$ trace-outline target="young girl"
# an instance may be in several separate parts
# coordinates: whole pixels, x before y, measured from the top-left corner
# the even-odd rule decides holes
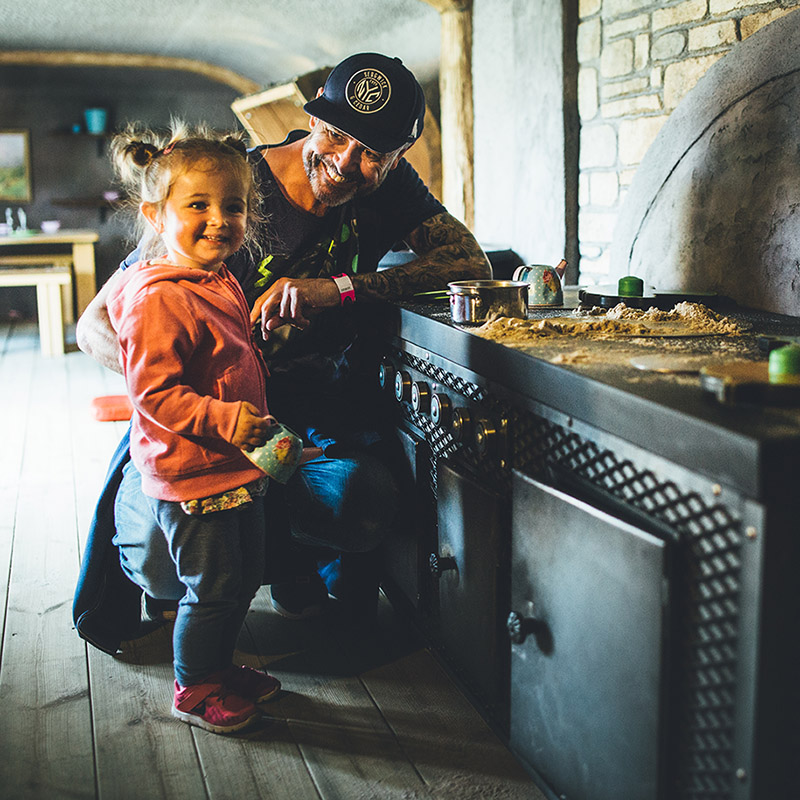
[[[173,637],[175,684],[173,715],[190,724],[221,733],[239,730],[254,721],[259,713],[254,704],[277,694],[281,684],[269,674],[231,664],[235,643],[251,601],[262,581],[264,558],[264,473],[241,452],[263,444],[273,419],[267,415],[264,362],[253,340],[246,297],[223,262],[252,236],[257,206],[256,191],[243,144],[233,136],[222,137],[174,126],[173,137],[163,142],[154,132],[125,132],[112,141],[113,161],[151,230],[143,243],[143,255],[158,254],[127,269],[108,303],[109,316],[120,341],[122,366],[134,410],[131,426],[131,456],[142,477],[142,488],[164,534],[185,592],[178,608]]]

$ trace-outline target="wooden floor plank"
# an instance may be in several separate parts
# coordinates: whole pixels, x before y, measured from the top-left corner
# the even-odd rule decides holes
[[[172,664],[170,627],[165,627],[136,642],[123,643],[121,654],[115,658],[91,648],[89,658],[97,756],[99,800],[116,800],[120,798],[147,798],[151,800],[167,800],[171,798],[205,798],[206,792],[191,727],[174,720],[170,712],[172,697]]]
[[[270,705],[270,712],[286,721],[323,800],[347,800],[360,797],[403,798],[428,796],[425,785],[389,730],[337,641],[343,630],[330,618],[297,622],[283,619],[268,609],[266,589],[261,589],[253,605],[253,611],[248,617],[247,627],[270,671],[283,681],[285,691],[282,697]]]
[[[3,735],[0,739],[0,785],[9,797],[95,797],[85,646],[71,632],[70,613],[77,554],[71,456],[67,416],[63,404],[51,402],[47,411],[34,407],[26,429],[16,508],[12,563],[8,592],[8,607],[0,669],[0,699],[5,714]],[[62,359],[34,359],[31,398],[64,398],[66,394],[66,368]]]

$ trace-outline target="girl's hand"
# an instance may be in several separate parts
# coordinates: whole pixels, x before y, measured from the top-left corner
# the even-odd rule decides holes
[[[268,428],[276,422],[274,417],[268,416],[264,417],[260,415],[257,408],[247,401],[242,401],[240,410],[231,443],[237,447],[249,452],[265,443]]]

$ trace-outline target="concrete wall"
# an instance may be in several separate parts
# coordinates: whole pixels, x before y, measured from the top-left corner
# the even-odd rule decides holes
[[[582,283],[605,283],[610,275],[611,242],[625,196],[644,154],[679,103],[714,63],[762,27],[795,9],[799,0],[682,0],[656,3],[645,0],[580,0],[577,48],[579,65],[578,100],[581,126],[579,200],[580,279]]]
[[[565,66],[564,41],[570,27],[570,9],[577,3],[560,3],[555,0],[474,0],[473,67],[475,118],[475,233],[482,245],[516,249],[525,262],[556,264],[564,255],[574,261],[568,252],[568,243],[574,243],[576,176],[574,168],[576,153],[569,150],[576,137],[566,135],[572,104],[569,97],[569,62]]]
[[[103,191],[113,187],[113,173],[105,150],[98,151],[98,142],[88,137],[65,135],[73,123],[81,121],[83,108],[100,105],[111,111],[110,126],[119,127],[130,121],[140,121],[153,126],[165,126],[172,113],[191,122],[203,121],[219,129],[236,129],[240,127],[229,106],[237,94],[233,89],[198,76],[173,71],[124,69],[17,67],[0,67],[0,128],[29,130],[32,168],[33,200],[23,206],[27,214],[29,227],[36,228],[44,219],[60,219],[64,228],[86,228],[99,231],[100,239],[96,246],[98,286],[110,275],[130,248],[129,215],[111,214],[102,222],[98,209],[62,207],[53,203],[56,198],[101,196]],[[36,312],[34,288],[2,288],[0,292],[0,317],[7,317],[11,311],[30,317]],[[5,205],[0,202],[0,219]]]

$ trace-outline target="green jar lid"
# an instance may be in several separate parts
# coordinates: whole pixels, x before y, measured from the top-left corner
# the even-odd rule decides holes
[[[800,344],[790,344],[773,349],[770,353],[768,370],[770,382],[777,383],[800,383]]]
[[[644,283],[641,278],[634,276],[622,276],[618,282],[618,295],[621,297],[642,297],[644,293]]]

